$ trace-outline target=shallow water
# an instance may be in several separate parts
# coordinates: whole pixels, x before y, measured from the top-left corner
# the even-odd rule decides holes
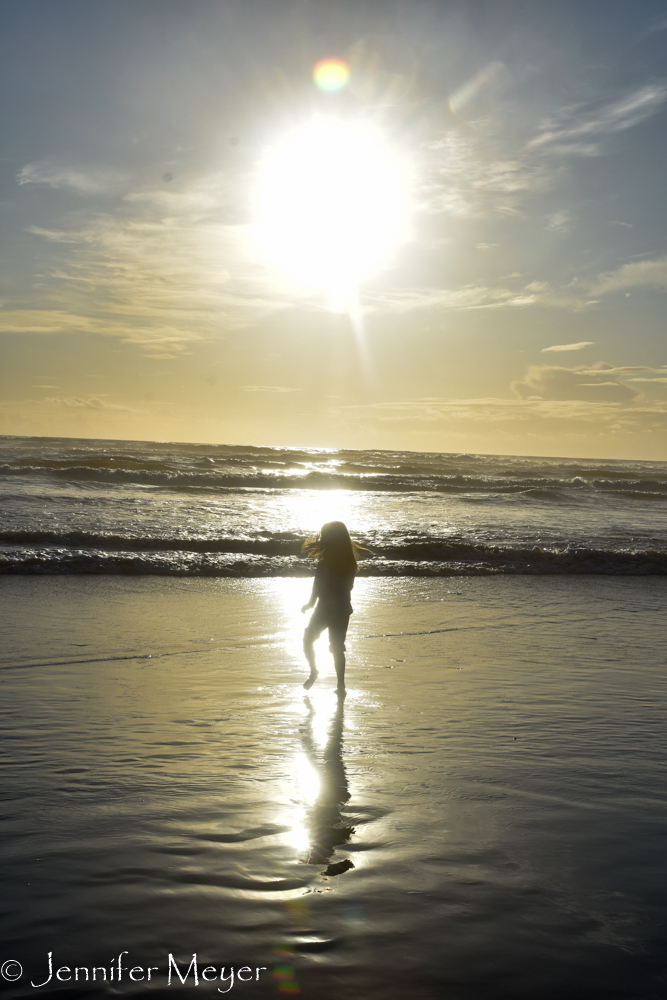
[[[191,986],[167,985],[168,954],[173,953],[183,974],[196,952],[199,967],[252,968],[252,982],[233,982],[232,995],[272,996],[299,990],[303,996],[475,998],[650,997],[664,995],[667,968],[662,951],[667,902],[665,867],[665,578],[544,577],[358,580],[348,651],[348,698],[339,705],[325,641],[319,647],[322,675],[309,697],[303,695],[299,608],[310,589],[305,579],[223,580],[62,576],[2,578],[2,846],[4,858],[1,961],[21,961],[23,978],[3,985],[6,996],[144,994],[147,982],[84,982],[47,982],[47,952],[59,968],[106,966],[123,950],[127,967],[153,967],[152,995],[172,995]],[[220,978],[197,989],[219,996]]]

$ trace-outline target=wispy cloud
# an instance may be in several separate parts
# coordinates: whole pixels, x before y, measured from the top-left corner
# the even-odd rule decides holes
[[[447,432],[465,429],[466,425],[478,425],[516,427],[522,436],[526,434],[526,425],[531,425],[531,435],[547,434],[551,430],[561,435],[565,429],[589,435],[596,432],[626,432],[667,431],[667,402],[659,402],[643,405],[629,405],[614,401],[506,399],[501,398],[459,399],[428,398],[346,406],[341,408],[341,413],[347,412],[356,425],[405,425],[409,422],[418,425],[432,425],[433,429]]]
[[[62,230],[58,230],[46,229],[32,225],[27,228],[27,231],[50,242],[59,243],[70,243],[75,244],[81,242],[81,233],[76,231],[70,232]]]
[[[457,289],[419,288],[408,289],[398,292],[367,294],[363,299],[364,311],[370,313],[380,313],[384,312],[405,313],[416,310],[439,309],[458,310],[520,308],[539,305],[575,311],[584,311],[592,304],[588,298],[571,294],[569,290],[555,288],[547,282],[534,281],[519,289],[478,285],[466,285]]]
[[[299,389],[279,386],[253,385],[249,385],[240,387],[245,391],[250,392],[275,393],[291,393],[300,391]]]
[[[127,406],[113,403],[99,396],[78,397],[74,396],[69,397],[62,397],[48,398],[43,401],[45,404],[72,409],[106,410],[130,412],[138,412]]]
[[[48,160],[44,160],[25,165],[17,175],[18,185],[44,185],[54,188],[70,188],[84,195],[94,195],[116,190],[123,180],[121,175],[107,168],[92,168],[88,169],[56,163]]]
[[[131,438],[136,437],[138,428],[137,420],[146,420],[147,411],[118,403],[102,396],[85,394],[42,398],[27,398],[11,401],[0,401],[0,432],[5,434],[36,435],[44,434],[83,437],[118,437]]]
[[[667,366],[656,368],[649,366],[613,366],[600,362],[589,368],[582,368],[583,373],[596,376],[602,371],[609,376],[621,376],[630,375],[639,372],[658,374],[667,374]]]
[[[600,155],[605,136],[627,130],[642,123],[660,110],[667,100],[667,81],[652,81],[612,101],[573,105],[561,108],[539,126],[524,125],[529,136],[523,143],[517,141],[514,122],[511,130],[505,129],[501,111],[449,129],[422,147],[422,168],[425,179],[417,200],[421,210],[430,215],[438,214],[461,218],[484,218],[521,217],[531,210],[531,199],[555,187],[565,172],[565,163],[555,160],[551,154],[573,154],[590,157]],[[556,232],[568,232],[575,226],[571,212],[562,209],[549,217],[547,227]],[[463,89],[457,99],[466,102],[477,87],[486,85],[483,75],[471,81],[472,90]],[[498,75],[498,64],[492,64],[491,76]]]
[[[178,347],[203,338],[193,331],[177,331],[172,327],[162,327],[156,322],[159,312],[152,316],[146,314],[147,323],[142,323],[142,318],[135,313],[133,321],[125,322],[122,315],[96,315],[100,304],[95,304],[87,315],[84,300],[80,314],[62,310],[45,308],[41,310],[12,310],[0,311],[0,333],[34,334],[79,333],[117,337],[127,342],[136,343],[150,349],[163,346],[166,342],[172,347]]]
[[[588,369],[583,366],[568,368],[556,366],[529,366],[523,381],[514,381],[511,385],[512,390],[519,398],[527,400],[572,400],[626,403],[638,399],[640,395],[639,391],[623,383],[616,377],[610,377],[611,367],[603,364]]]
[[[521,154],[517,156],[516,144],[508,144],[499,125],[487,119],[462,128],[451,129],[425,146],[422,151],[424,179],[418,198],[418,206],[427,214],[439,214],[462,218],[509,217],[520,215],[525,196],[547,190],[553,183],[553,168],[548,168],[537,158]]]
[[[566,210],[561,210],[549,216],[547,222],[547,229],[553,232],[562,233],[569,233],[574,227],[574,223],[572,213]]]
[[[591,294],[603,294],[634,287],[651,287],[659,289],[667,289],[667,256],[663,256],[654,260],[647,260],[625,264],[614,271],[599,275],[597,279],[590,285]]]
[[[128,192],[122,199],[127,203],[158,214],[161,218],[178,219],[188,218],[191,222],[202,220],[210,220],[214,217],[219,221],[236,223],[246,221],[248,216],[247,196],[243,190],[232,184],[227,176],[220,172],[213,172],[178,186],[167,185],[158,187],[151,187]]]
[[[512,391],[521,399],[536,400],[578,400],[626,403],[639,400],[642,396],[641,392],[627,383],[667,383],[667,366],[657,368],[649,366],[613,366],[604,362],[598,362],[591,366],[577,366],[570,368],[557,366],[535,365],[528,368],[523,380],[516,381],[511,384]]]
[[[187,191],[170,193],[148,190],[131,194],[113,215],[99,214],[80,230],[31,229],[36,237],[65,247],[48,279],[41,281],[41,308],[0,310],[0,330],[51,333],[69,331],[115,336],[138,345],[152,357],[168,357],[185,350],[192,342],[217,339],[286,307],[295,300],[277,276],[261,263],[253,250],[250,227],[225,221],[229,193],[217,174],[192,184]]]
[[[0,311],[0,333],[25,333],[50,334],[74,330],[89,332],[88,324],[86,320],[79,317],[73,317],[64,311],[51,309],[9,309]]]
[[[534,149],[558,146],[562,150],[574,152],[593,152],[582,141],[594,137],[626,130],[639,124],[655,114],[667,100],[667,85],[663,82],[653,82],[646,85],[614,101],[596,106],[578,105],[561,109],[556,115],[542,124],[539,135],[528,142],[528,149]]]
[[[541,353],[579,351],[589,346],[593,346],[594,342],[578,342],[574,343],[557,345],[553,345],[542,349]]]

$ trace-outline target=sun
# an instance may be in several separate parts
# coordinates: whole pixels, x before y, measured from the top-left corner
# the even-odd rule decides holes
[[[255,202],[256,237],[262,253],[295,281],[325,295],[331,309],[347,309],[356,299],[359,283],[387,264],[393,252],[406,238],[408,207],[407,173],[405,164],[378,129],[370,124],[327,119],[309,123],[288,134],[267,153],[260,165]]]

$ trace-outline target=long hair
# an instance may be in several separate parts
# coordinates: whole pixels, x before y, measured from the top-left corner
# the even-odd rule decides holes
[[[340,521],[332,521],[323,525],[318,537],[306,540],[302,546],[302,552],[319,562],[323,562],[335,572],[340,574],[357,573],[357,559],[369,553],[369,550],[354,543],[351,539],[346,525]]]

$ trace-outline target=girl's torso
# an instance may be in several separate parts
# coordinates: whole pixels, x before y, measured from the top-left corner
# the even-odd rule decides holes
[[[320,582],[318,605],[327,611],[340,615],[350,615],[353,611],[350,598],[354,582],[354,572],[342,573],[337,572],[325,562],[321,561],[317,565],[316,576]]]

